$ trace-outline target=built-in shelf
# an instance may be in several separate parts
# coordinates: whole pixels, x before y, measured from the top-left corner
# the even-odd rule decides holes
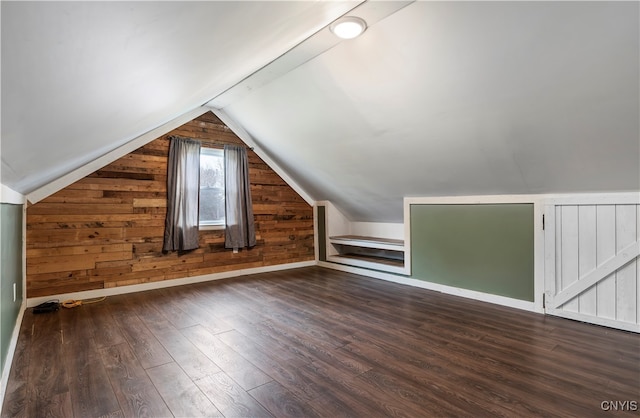
[[[404,257],[404,240],[353,235],[329,236],[329,241],[337,251],[338,255],[330,255],[326,260],[341,264],[401,274],[405,274]]]
[[[329,238],[332,244],[338,244],[368,248],[385,249],[397,251],[404,251],[404,240],[373,237],[354,235],[342,235],[340,236],[333,236]]]

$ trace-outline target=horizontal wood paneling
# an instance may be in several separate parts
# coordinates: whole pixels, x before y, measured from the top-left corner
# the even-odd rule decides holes
[[[169,136],[176,135],[200,139],[204,146],[222,146],[228,143],[243,144],[213,113],[207,113],[110,164],[49,197],[27,208],[27,296],[34,297],[159,281],[255,267],[313,260],[313,212],[311,207],[253,152],[249,151],[250,176],[258,245],[250,250],[241,250],[237,255],[224,249],[224,230],[200,231],[200,249],[184,254],[162,254],[162,245],[166,207],[166,176]]]

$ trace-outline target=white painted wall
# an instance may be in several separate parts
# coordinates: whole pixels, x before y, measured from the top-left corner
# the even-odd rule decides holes
[[[358,235],[382,238],[398,239],[404,240],[404,223],[394,223],[372,222],[351,222],[351,234]]]

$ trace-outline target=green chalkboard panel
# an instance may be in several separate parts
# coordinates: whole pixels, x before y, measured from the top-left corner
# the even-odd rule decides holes
[[[0,244],[0,287],[0,359],[1,371],[4,367],[12,334],[16,323],[23,297],[22,282],[22,219],[23,209],[22,205],[0,204],[1,239]],[[16,282],[16,301],[13,300],[13,286]]]
[[[445,204],[441,205],[419,204],[410,207],[412,278],[440,284],[528,301],[534,301],[534,219],[533,204]]]

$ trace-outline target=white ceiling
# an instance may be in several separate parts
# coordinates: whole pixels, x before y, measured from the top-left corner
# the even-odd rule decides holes
[[[226,99],[210,101],[250,134],[253,141],[315,200],[331,200],[354,220],[401,222],[403,196],[434,196],[640,190],[640,47],[639,2],[415,2],[370,25],[362,37],[317,49],[318,55],[269,77],[247,77],[314,33],[326,39],[326,25],[358,4],[353,2],[67,3],[13,3],[2,1],[2,182],[25,194],[149,130],[216,97]],[[364,7],[379,7],[384,3],[371,2],[351,12],[356,15]]]

